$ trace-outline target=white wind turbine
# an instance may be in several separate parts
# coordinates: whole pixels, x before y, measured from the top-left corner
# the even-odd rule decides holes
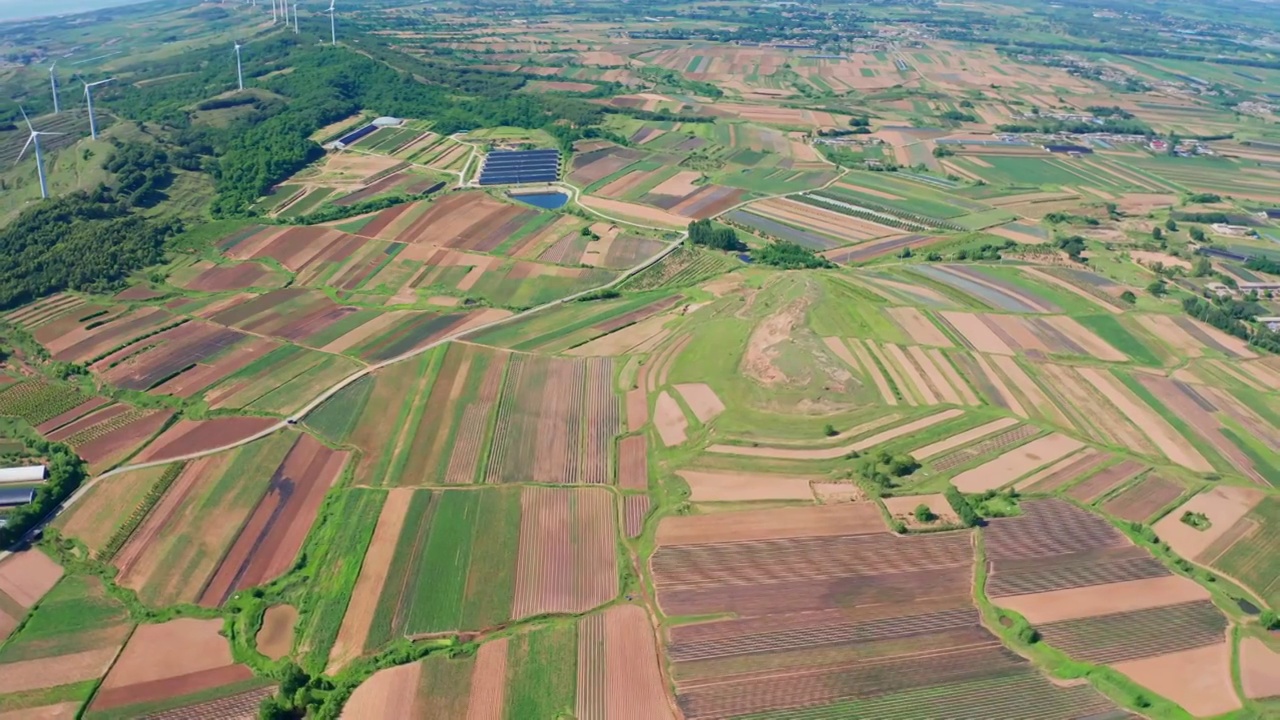
[[[288,4],[287,0],[281,0],[281,5],[283,16],[284,23],[287,29],[289,25],[289,11]]]
[[[92,83],[85,82],[84,89],[88,111],[91,134],[91,138],[96,140],[96,123],[93,111],[91,88],[113,81],[114,77]]]
[[[335,0],[331,0],[330,6],[327,11],[330,17],[331,25],[331,44],[336,45],[336,36],[335,13]]]
[[[59,106],[58,95],[55,71],[56,65],[56,61],[50,66],[50,79],[51,83],[54,114],[59,114]]]
[[[298,15],[298,3],[294,1],[293,6],[294,30],[295,34],[299,34]]]
[[[61,135],[65,133],[57,133],[36,131],[24,109],[19,107],[30,132],[29,138],[18,157],[18,162],[20,162],[28,147],[34,145],[34,150],[42,198],[48,199],[48,191],[39,139],[40,135]]]
[[[243,84],[243,80],[241,60],[241,44],[236,40],[234,47],[236,59],[238,86],[238,91],[243,91],[244,87]]]

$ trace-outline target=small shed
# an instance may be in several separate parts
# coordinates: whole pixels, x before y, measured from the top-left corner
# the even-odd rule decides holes
[[[0,507],[14,507],[28,504],[34,501],[36,490],[29,488],[0,488]]]
[[[0,484],[41,482],[47,479],[48,475],[46,465],[35,465],[4,468],[0,469]]]

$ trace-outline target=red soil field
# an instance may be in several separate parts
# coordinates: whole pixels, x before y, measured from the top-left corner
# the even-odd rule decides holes
[[[1142,463],[1126,459],[1119,463],[1101,471],[1068,490],[1066,495],[1083,502],[1091,502],[1134,477],[1146,467]]]
[[[667,516],[658,527],[657,540],[660,545],[690,545],[779,539],[884,533],[888,530],[877,506],[872,503],[850,503],[839,505],[758,510],[695,516]]]
[[[161,297],[164,293],[156,291],[144,285],[140,285],[128,288],[116,294],[113,298],[117,300],[128,301],[141,301]]]
[[[222,447],[250,437],[281,422],[275,418],[233,417],[222,417],[209,420],[182,420],[167,430],[139,455],[137,461],[144,462],[173,459]]]
[[[508,648],[508,639],[504,637],[481,645],[476,655],[476,660],[472,673],[467,716],[466,720],[498,720],[504,717]]]
[[[651,508],[651,498],[647,495],[626,495],[624,501],[624,528],[627,538],[637,538],[643,530],[644,521]]]
[[[152,411],[133,410],[130,414],[131,418],[127,424],[116,426],[105,424],[90,431],[93,435],[92,439],[85,438],[77,441],[76,453],[89,464],[91,471],[98,471],[126,455],[155,434],[174,414],[173,410]]]
[[[111,402],[109,398],[98,396],[90,399],[80,405],[49,420],[36,427],[37,432],[47,436],[51,432],[76,419]]]
[[[264,264],[253,262],[246,262],[213,266],[205,270],[186,284],[185,289],[210,292],[218,292],[243,289],[254,287],[264,278],[270,277],[272,273]],[[278,282],[273,282],[272,285],[278,285]]]
[[[647,490],[649,485],[647,455],[647,441],[644,435],[634,435],[623,438],[619,443],[619,467],[618,486],[624,489],[635,490]]]
[[[280,346],[280,344],[268,338],[251,337],[226,353],[211,364],[200,364],[153,388],[153,393],[174,395],[178,397],[187,398],[194,395],[247,366]]]
[[[148,720],[251,720],[258,717],[258,711],[263,699],[276,693],[276,686],[266,686],[206,702],[147,715]]]
[[[526,486],[521,495],[522,517],[512,617],[516,619],[548,613],[579,613],[607,602],[618,594],[615,516],[616,512],[611,493],[604,490],[574,490]]]
[[[345,720],[378,720],[413,717],[422,670],[421,662],[391,667],[378,671],[356,689],[348,700],[341,717]]]
[[[1183,485],[1152,473],[1137,484],[1127,489],[1104,504],[1101,508],[1114,516],[1133,522],[1144,522],[1158,511],[1178,498],[1184,490]]]
[[[534,215],[534,211],[500,202],[481,192],[464,192],[447,195],[432,203],[431,207],[394,239],[399,242],[427,244],[490,252],[525,222]]]
[[[139,587],[130,576],[133,571],[140,568],[138,564],[148,548],[165,528],[173,515],[186,500],[189,495],[197,490],[201,484],[211,479],[221,472],[227,456],[207,456],[191,462],[181,471],[178,477],[112,560],[113,564],[119,569],[117,580],[121,585]]]
[[[330,449],[308,434],[301,434],[271,478],[266,494],[249,517],[236,540],[201,594],[198,603],[209,608],[219,606],[239,590],[263,584],[285,573],[293,563],[326,493],[339,476],[349,454]]]
[[[49,434],[49,439],[58,442],[63,442],[75,435],[97,425],[107,423],[117,418],[128,415],[131,409],[129,405],[119,404],[114,404],[82,417],[58,430]]]
[[[160,624],[139,626],[132,636],[102,684],[91,705],[91,710],[103,710],[186,695],[248,679],[253,675],[247,666],[233,664],[230,645],[219,633],[222,627],[222,620],[179,619]]]
[[[627,421],[627,429],[631,431],[637,431],[648,422],[648,403],[646,394],[644,389],[641,387],[636,389],[630,390],[626,393]],[[639,382],[643,385],[645,379],[640,377]]]
[[[576,717],[580,720],[601,720],[608,718],[646,720],[673,717],[668,701],[652,624],[645,610],[637,605],[618,605],[603,612],[590,615],[580,621],[578,630],[579,642]]]
[[[595,357],[587,359],[587,378],[586,417],[587,433],[582,482],[589,484],[609,484],[611,469],[610,456],[614,438],[620,430],[620,413],[619,400],[613,389],[613,362],[610,358]]]
[[[63,569],[40,550],[29,549],[12,554],[0,563],[0,592],[15,602],[23,609],[29,609],[50,590],[63,575]]]
[[[887,533],[732,542],[693,546],[660,546],[650,560],[660,605],[666,615],[704,615],[728,612],[744,617],[786,612],[816,611],[828,607],[832,597],[839,597],[842,606],[881,602],[904,602],[938,596],[941,587],[968,587],[972,552],[969,534],[961,532],[899,537]]]
[[[154,307],[143,307],[106,322],[101,317],[95,318],[87,325],[79,326],[46,345],[55,360],[82,363],[123,344],[137,337],[154,331],[168,324],[179,322],[177,318],[162,309]],[[104,323],[91,328],[94,323]]]
[[[414,491],[407,488],[396,488],[389,491],[380,514],[335,643],[330,651],[328,671],[334,673],[363,650],[394,555],[398,539],[403,528]]]
[[[405,203],[382,210],[356,233],[364,237],[375,238],[409,209],[415,207],[415,203]]]
[[[191,321],[179,327],[140,341],[124,351],[133,355],[124,361],[110,356],[94,366],[108,382],[132,390],[148,390],[154,385],[190,368],[197,363],[225,351],[250,337],[239,331],[200,321]]]

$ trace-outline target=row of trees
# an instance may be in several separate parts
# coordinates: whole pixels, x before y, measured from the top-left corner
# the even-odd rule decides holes
[[[1198,297],[1188,297],[1183,300],[1182,304],[1184,311],[1196,318],[1247,342],[1252,346],[1273,353],[1280,354],[1280,333],[1255,325],[1251,322],[1264,310],[1256,303],[1239,301],[1231,298],[1221,297],[1212,302]]]

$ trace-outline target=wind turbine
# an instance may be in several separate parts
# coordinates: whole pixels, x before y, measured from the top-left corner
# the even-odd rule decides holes
[[[336,45],[335,7],[335,0],[332,0],[328,9],[328,14],[330,15],[331,27],[331,44]]]
[[[288,4],[287,0],[281,0],[281,6],[283,14],[283,18],[286,29],[289,25],[289,11]]]
[[[294,1],[293,6],[294,28],[295,35],[299,33],[298,16],[298,3]]]
[[[59,109],[58,95],[55,71],[56,65],[56,61],[50,66],[50,79],[51,83],[54,114],[58,114],[60,110]]]
[[[241,44],[237,41],[234,46],[236,58],[238,85],[238,91],[243,91],[244,87],[243,84],[243,80],[241,60]]]
[[[91,138],[96,140],[96,123],[93,111],[91,88],[113,81],[114,77],[92,83],[85,82],[84,89],[88,111],[91,134]]]
[[[61,135],[65,133],[40,132],[35,130],[24,109],[20,107],[24,119],[30,131],[30,136],[19,155],[17,162],[20,162],[28,147],[34,145],[34,149],[38,175],[42,198],[47,200],[48,196],[47,183],[43,165],[43,160],[39,140],[40,135]]]
[[[273,24],[277,23],[278,19],[278,13],[277,0],[272,0]]]

